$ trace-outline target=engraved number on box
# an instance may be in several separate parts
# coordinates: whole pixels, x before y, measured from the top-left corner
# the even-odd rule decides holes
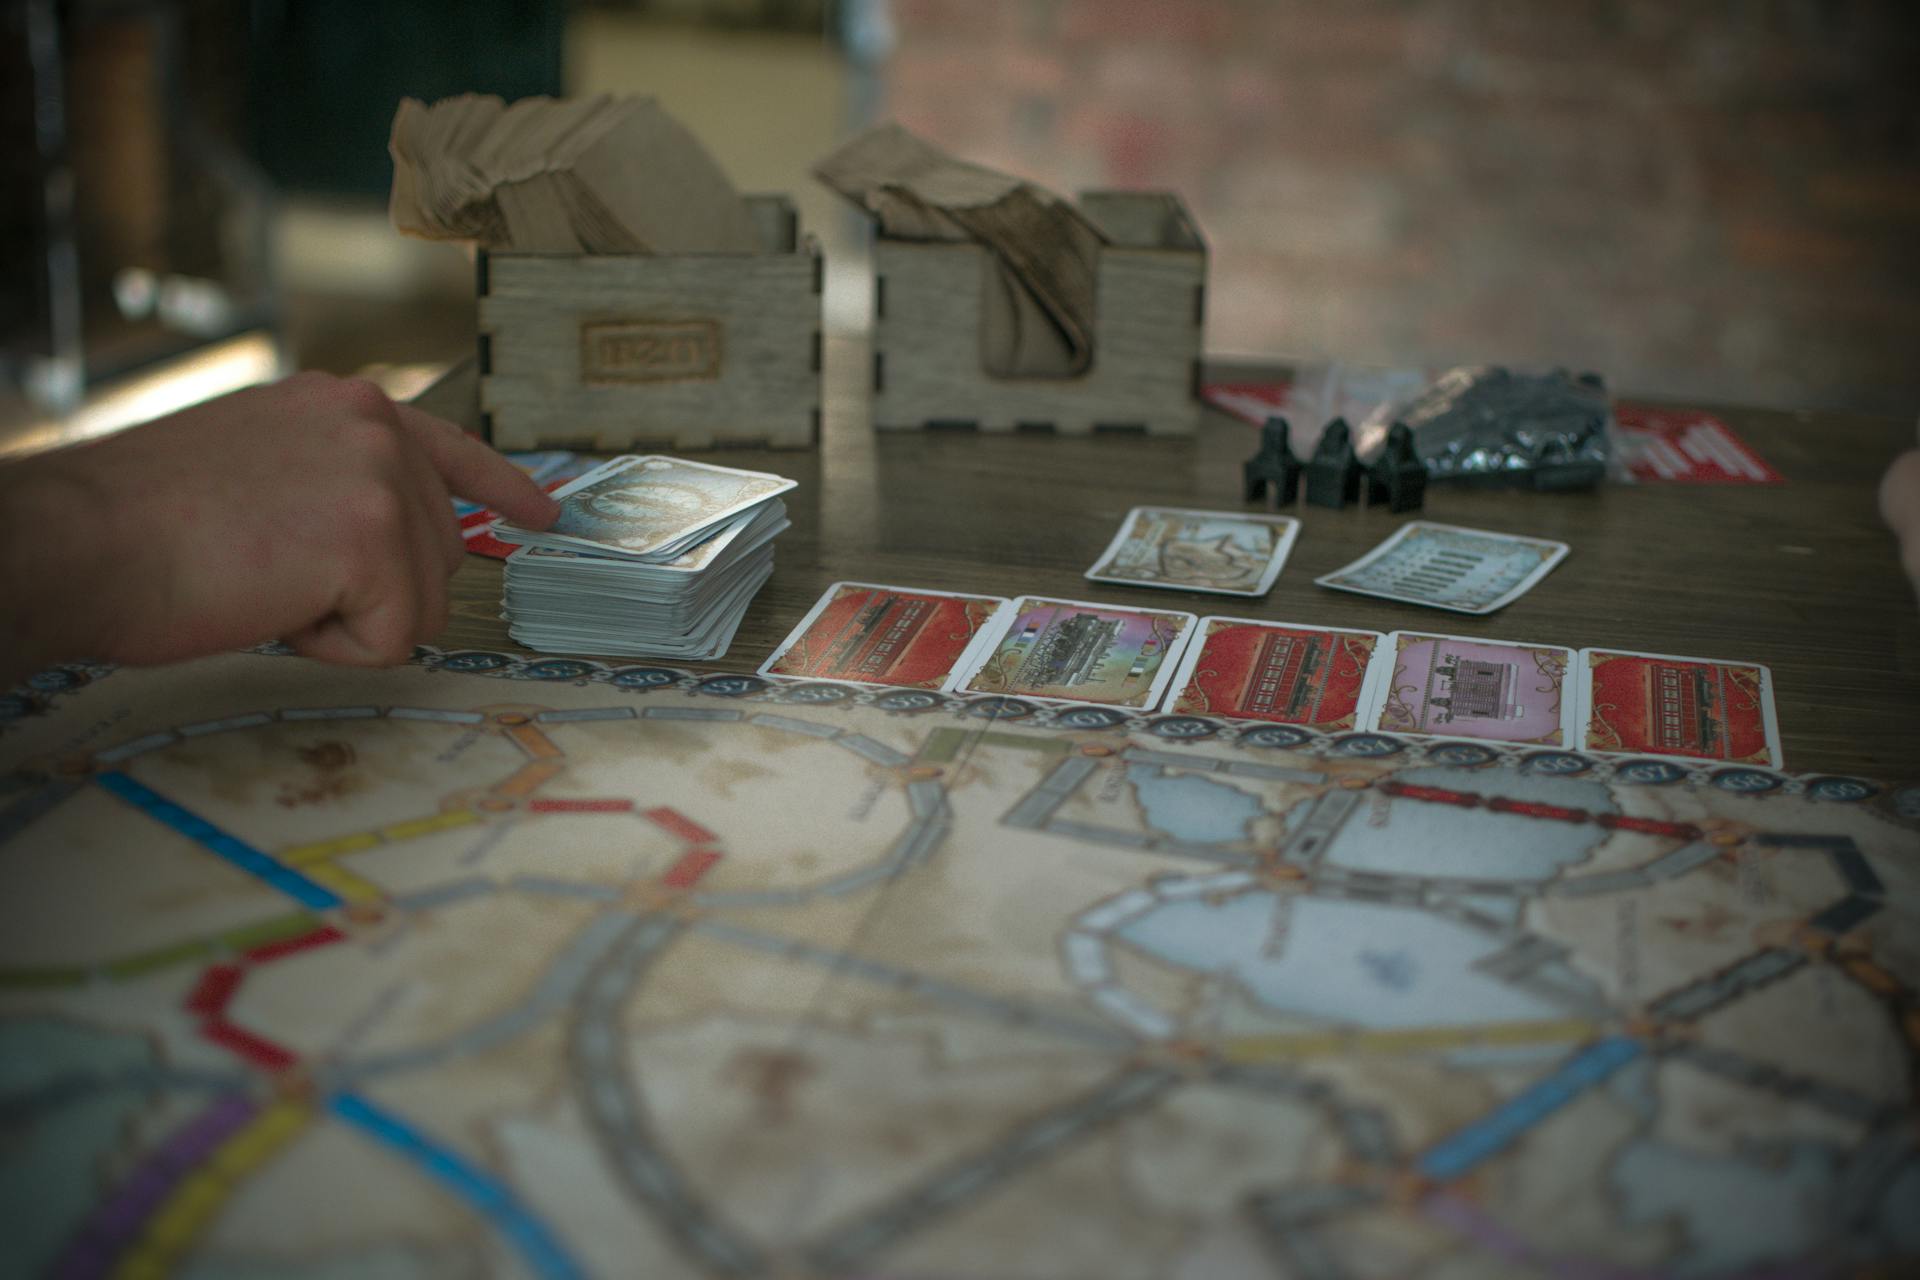
[[[721,375],[721,326],[712,321],[611,320],[582,322],[581,329],[582,380],[587,383],[710,380]]]

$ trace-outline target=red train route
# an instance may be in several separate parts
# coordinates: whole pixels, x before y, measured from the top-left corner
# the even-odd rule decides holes
[[[670,807],[660,806],[643,811],[642,816],[669,833],[693,845],[709,845],[717,842],[718,837],[712,832]]]
[[[237,1025],[221,1019],[210,1019],[203,1022],[200,1032],[203,1038],[229,1051],[250,1065],[273,1074],[283,1073],[298,1063],[298,1056],[286,1047]]]
[[[661,882],[664,887],[675,889],[691,889],[724,857],[719,850],[710,848],[696,848],[686,851],[663,875]]]
[[[298,1055],[288,1048],[230,1021],[227,1012],[251,969],[291,956],[347,940],[348,935],[333,925],[326,925],[302,934],[257,946],[241,953],[237,960],[212,964],[201,975],[182,1004],[185,1011],[199,1019],[201,1037],[225,1049],[257,1068],[277,1075],[298,1064]]]
[[[266,963],[294,954],[345,940],[346,934],[332,925],[326,925],[304,934],[263,944],[242,952],[243,959],[254,964]]]
[[[1473,792],[1403,782],[1389,779],[1376,784],[1376,789],[1387,795],[1422,802],[1444,804],[1464,808],[1485,808],[1491,811],[1538,819],[1576,824],[1593,824],[1609,830],[1619,830],[1691,841],[1700,839],[1705,833],[1694,824],[1615,814],[1595,814],[1582,809],[1512,799],[1500,796],[1486,797]]]
[[[220,1018],[244,979],[244,971],[239,965],[222,963],[211,966],[204,972],[184,1003],[185,1011],[204,1018]]]
[[[526,806],[528,812],[534,814],[565,813],[625,813],[635,810],[635,802],[629,799],[609,798],[580,798],[576,799],[548,798],[537,798],[529,801]]]

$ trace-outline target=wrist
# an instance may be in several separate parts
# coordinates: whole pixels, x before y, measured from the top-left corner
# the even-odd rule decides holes
[[[134,546],[114,547],[114,511],[104,487],[79,458],[91,450],[81,446],[0,465],[0,589],[8,604],[0,620],[0,674],[8,683],[54,662],[115,657],[118,646],[114,602],[125,595],[111,579],[125,570]]]

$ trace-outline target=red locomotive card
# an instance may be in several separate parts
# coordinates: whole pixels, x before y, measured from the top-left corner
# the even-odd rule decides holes
[[[1211,617],[1202,620],[1201,628],[1173,682],[1176,692],[1168,710],[1327,728],[1346,728],[1354,725],[1371,658],[1381,638],[1377,633],[1296,626],[1244,619]]]
[[[1584,747],[1595,751],[1637,753],[1780,767],[1781,761],[1768,668],[1759,664],[1591,649],[1581,653],[1580,720]]]

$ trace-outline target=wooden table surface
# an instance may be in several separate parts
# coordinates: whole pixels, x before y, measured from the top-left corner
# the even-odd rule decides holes
[[[1358,556],[1408,519],[1379,510],[1295,507],[1303,531],[1269,596],[1256,600],[1090,583],[1082,577],[1134,504],[1242,510],[1239,465],[1256,443],[1253,428],[1212,410],[1195,439],[1009,437],[957,434],[875,434],[866,427],[861,343],[829,343],[824,441],[817,452],[730,450],[695,457],[792,476],[800,486],[786,496],[794,527],[778,541],[774,575],[752,604],[728,656],[703,668],[753,671],[831,582],[846,579],[1004,595],[1043,594],[1387,632],[1402,629],[1756,661],[1773,668],[1786,768],[1903,781],[1920,780],[1920,611],[1876,510],[1876,482],[1893,457],[1913,443],[1913,425],[1879,417],[1712,408],[1787,480],[1783,486],[1607,486],[1586,495],[1429,488],[1424,519],[1564,540],[1573,549],[1566,560],[1521,600],[1486,618],[1458,615],[1318,588],[1312,580]],[[501,563],[474,555],[455,577],[455,618],[441,645],[514,650],[499,614]],[[471,372],[458,370],[419,402],[458,420],[474,418]]]

